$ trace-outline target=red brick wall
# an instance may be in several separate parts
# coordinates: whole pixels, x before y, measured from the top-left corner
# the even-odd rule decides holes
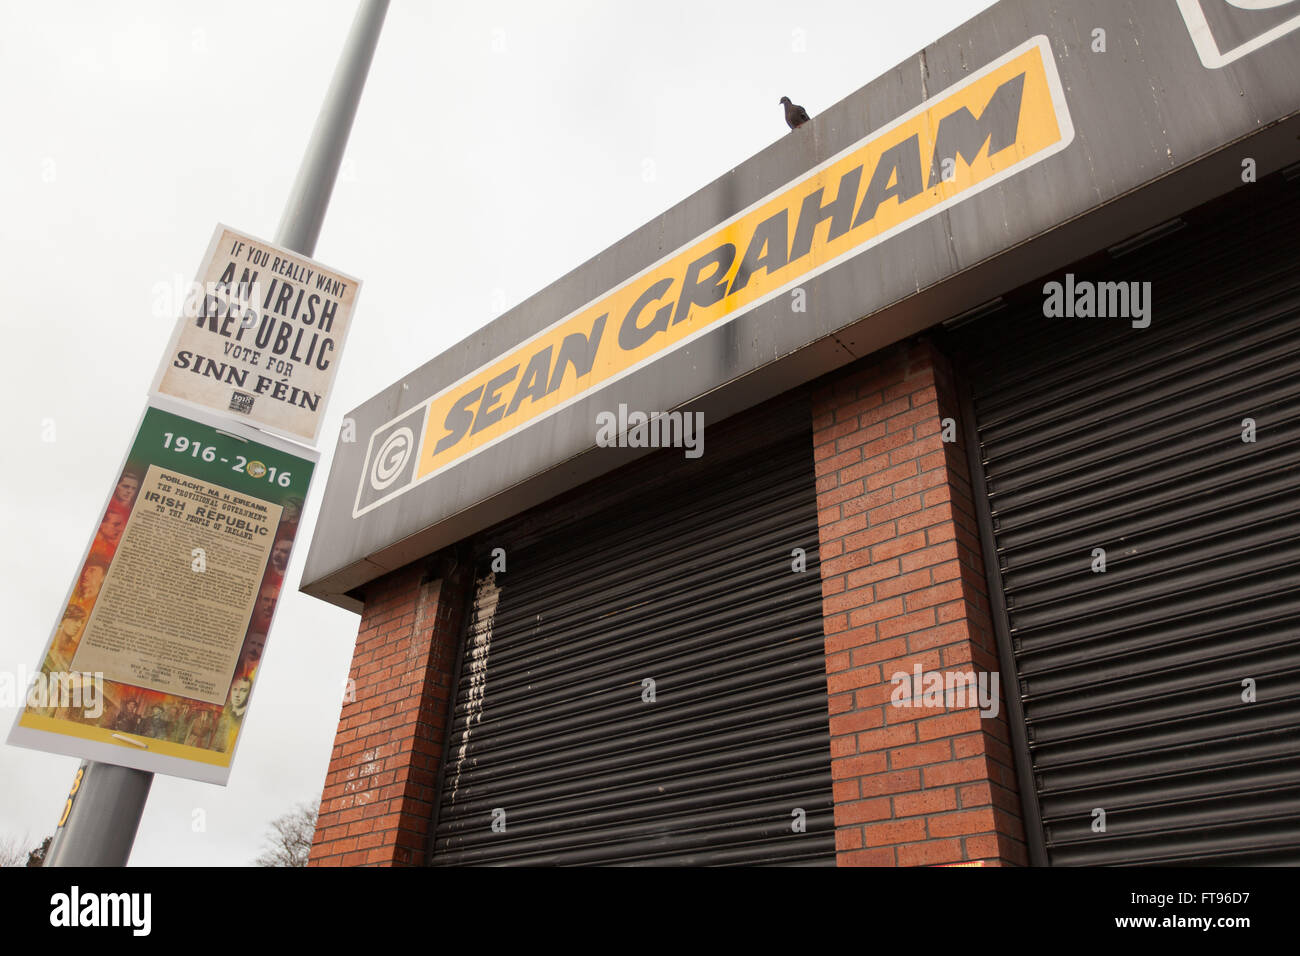
[[[350,674],[355,683],[355,701],[345,700],[322,795],[320,812],[309,865],[359,865],[404,866],[422,865],[427,857],[429,831],[456,650],[466,599],[466,569],[456,566],[448,576],[421,583],[423,562],[392,573],[368,586]]]
[[[997,718],[981,718],[978,710],[891,706],[892,674],[920,665],[925,672],[999,671],[961,429],[954,444],[940,441],[941,420],[961,418],[945,357],[926,342],[913,342],[855,364],[826,381],[814,395],[814,439],[838,861],[842,865],[919,865],[981,860],[995,864],[1025,864],[1026,853],[1005,709],[1006,679]],[[345,703],[326,779],[311,865],[419,865],[425,861],[457,641],[468,599],[467,568],[421,584],[421,567],[411,565],[369,585],[351,672],[356,700]]]
[[[814,437],[838,861],[840,865],[925,865],[971,860],[1024,865],[1027,859],[1005,709],[1006,675],[1001,675],[1002,700],[996,718],[982,718],[978,709],[891,706],[892,674],[921,665],[923,671],[999,671],[957,404],[949,364],[929,343],[915,341],[853,365],[819,388],[814,397]],[[941,419],[957,421],[957,443],[940,441]]]

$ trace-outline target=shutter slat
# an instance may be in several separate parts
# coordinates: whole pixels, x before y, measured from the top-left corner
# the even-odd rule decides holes
[[[1027,744],[1049,862],[1061,865],[1300,864],[1300,261],[1300,194],[1280,180],[1241,191],[1224,205],[1186,215],[1190,227],[1132,256],[1075,267],[1076,280],[1152,282],[1152,326],[1135,331],[1122,319],[1044,319],[1040,287],[1011,300],[1011,308],[961,333],[996,554],[1012,647]],[[1256,420],[1257,442],[1241,442],[1242,419]],[[1092,550],[1106,549],[1106,572],[1092,573]],[[1246,678],[1255,681],[1256,702],[1241,700]],[[1105,832],[1092,829],[1097,808],[1106,812]]]
[[[609,498],[604,510],[566,503],[524,517],[480,536],[481,567],[446,748],[432,856],[434,865],[647,865],[834,864],[835,853],[815,490],[806,399],[799,413],[775,409],[766,434],[748,421],[745,435],[710,442],[720,459],[684,462],[680,451],[662,452],[583,490],[582,499]],[[490,551],[505,547],[507,572],[490,573]],[[807,553],[807,571],[790,569],[796,546]],[[505,832],[492,831],[493,810],[505,809]],[[655,702],[641,700],[645,678],[655,680]],[[806,833],[791,828],[796,808],[806,814]]]

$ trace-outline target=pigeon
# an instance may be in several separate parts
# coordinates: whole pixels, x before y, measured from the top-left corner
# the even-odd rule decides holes
[[[780,103],[784,105],[785,119],[791,130],[795,129],[809,121],[810,118],[804,107],[792,103],[789,97],[782,97]]]

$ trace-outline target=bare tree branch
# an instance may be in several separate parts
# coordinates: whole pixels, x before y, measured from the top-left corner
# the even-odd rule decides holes
[[[0,837],[0,867],[19,867],[26,866],[29,854],[32,848],[27,845],[27,840],[9,836]]]
[[[43,865],[43,861],[53,837],[47,837],[38,844],[32,844],[25,834],[23,838],[9,836],[0,837],[0,867],[39,867]]]
[[[266,838],[267,848],[255,859],[255,865],[266,867],[305,867],[307,864],[319,809],[319,799],[309,804],[297,804],[292,810],[273,820]]]

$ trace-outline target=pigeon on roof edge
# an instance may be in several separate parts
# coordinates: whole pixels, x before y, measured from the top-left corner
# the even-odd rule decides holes
[[[792,103],[788,96],[781,98],[780,103],[784,105],[785,118],[787,123],[792,131],[810,120],[809,115],[803,107]]]

